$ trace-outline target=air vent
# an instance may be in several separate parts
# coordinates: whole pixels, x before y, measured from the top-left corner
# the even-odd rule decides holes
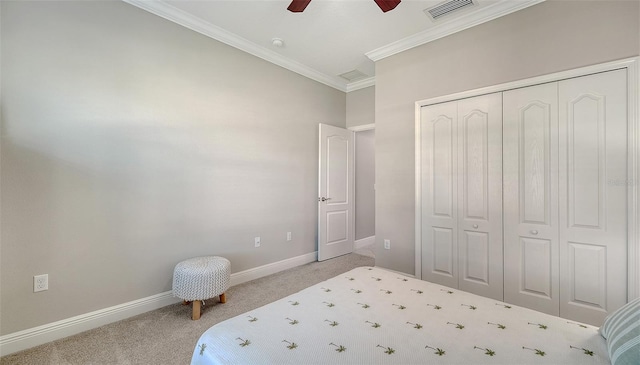
[[[452,0],[443,3],[434,7],[430,8],[424,10],[425,13],[435,20],[450,14],[460,9],[474,5],[474,2],[471,0]]]
[[[368,77],[369,76],[365,74],[358,70],[354,70],[338,75],[350,82],[352,82],[363,79]]]

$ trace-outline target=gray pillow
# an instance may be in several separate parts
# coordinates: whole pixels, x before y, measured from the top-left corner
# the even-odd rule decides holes
[[[612,365],[636,365],[640,364],[640,298],[631,301],[607,316],[600,330],[600,334],[606,339],[608,351]]]

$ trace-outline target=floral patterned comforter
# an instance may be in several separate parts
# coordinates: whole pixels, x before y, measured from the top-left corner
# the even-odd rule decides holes
[[[598,328],[501,302],[405,276],[379,268],[361,267],[310,287],[292,295],[218,324],[207,330],[196,343],[191,364],[609,364],[605,341],[597,332]]]

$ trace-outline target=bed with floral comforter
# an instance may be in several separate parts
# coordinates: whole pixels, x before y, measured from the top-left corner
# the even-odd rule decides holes
[[[597,327],[575,322],[409,277],[379,268],[361,267],[310,287],[292,295],[213,326],[200,337],[193,352],[192,364],[610,364],[605,341],[599,334]]]

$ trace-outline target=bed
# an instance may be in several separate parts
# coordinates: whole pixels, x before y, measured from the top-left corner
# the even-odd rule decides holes
[[[227,320],[211,327],[198,340],[192,356],[191,364],[453,364],[610,364],[606,343],[596,327],[553,316],[416,279],[376,267],[360,267],[262,307]]]

